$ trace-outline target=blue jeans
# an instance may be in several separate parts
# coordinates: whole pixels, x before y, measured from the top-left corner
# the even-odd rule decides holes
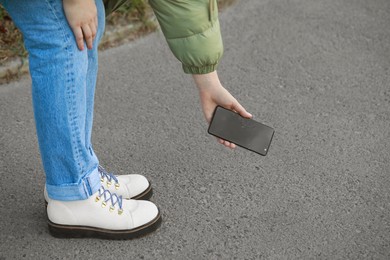
[[[4,6],[23,35],[25,46],[29,54],[29,64],[32,81],[32,91],[33,107],[40,151],[46,178],[46,185],[49,197],[58,200],[79,200],[86,199],[100,189],[100,178],[97,168],[99,163],[91,144],[94,98],[98,65],[98,43],[104,31],[105,21],[104,7],[102,0],[95,0],[98,11],[98,25],[97,36],[93,44],[93,49],[81,51],[77,48],[73,33],[66,19],[62,5],[62,0],[0,0],[0,3]]]

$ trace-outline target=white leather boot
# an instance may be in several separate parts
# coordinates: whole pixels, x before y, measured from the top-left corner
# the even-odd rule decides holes
[[[102,186],[99,191],[86,200],[70,201],[60,201],[50,199],[47,208],[49,230],[52,235],[56,237],[68,238],[91,237],[110,239],[129,239],[141,236],[151,232],[157,229],[161,223],[161,217],[158,209],[156,205],[149,201],[137,200],[125,200],[120,196],[111,192]]]

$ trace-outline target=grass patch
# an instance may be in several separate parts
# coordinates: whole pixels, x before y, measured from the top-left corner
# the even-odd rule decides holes
[[[106,20],[106,27],[105,34],[102,39],[99,46],[99,50],[102,50],[120,45],[126,42],[131,41],[144,35],[154,31],[157,29],[157,24],[153,20],[153,12],[152,10],[145,0],[132,0],[122,6],[113,13],[108,16]]]
[[[0,10],[0,65],[4,64],[9,60],[15,57],[27,57],[27,52],[24,47],[23,42],[23,38],[19,30],[15,26],[7,12],[1,7]]]

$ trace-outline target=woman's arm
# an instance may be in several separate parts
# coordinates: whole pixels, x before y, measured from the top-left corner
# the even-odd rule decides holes
[[[227,108],[236,112],[242,116],[251,119],[252,115],[246,111],[244,107],[224,88],[220,82],[218,75],[216,71],[206,74],[194,74],[193,78],[199,91],[199,94],[203,112],[206,119],[209,124],[213,113],[217,105]],[[235,144],[229,142],[218,138],[219,142],[227,147],[231,148],[235,148]]]
[[[216,0],[191,0],[187,1],[165,0],[149,0],[159,22],[162,30],[170,48],[175,56],[182,64],[184,72],[193,75],[193,78],[198,88],[203,112],[207,122],[210,122],[214,109],[218,105],[237,112],[244,117],[250,118],[252,117],[226,89],[220,83],[216,69],[223,52],[223,47],[218,18],[218,10],[216,4]],[[220,143],[230,148],[235,148],[234,144],[218,138]]]

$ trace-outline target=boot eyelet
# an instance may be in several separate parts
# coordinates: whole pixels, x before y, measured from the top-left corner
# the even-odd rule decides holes
[[[107,203],[106,205],[106,202],[102,202],[102,206],[101,204],[102,208],[106,207]]]
[[[104,178],[100,178],[101,183],[105,182],[104,181]]]
[[[111,206],[110,205],[109,211],[112,212],[116,209],[115,208]]]
[[[120,186],[120,184],[119,183],[115,183],[115,189],[118,190]]]
[[[118,209],[118,215],[122,215],[123,213],[123,209]]]
[[[112,183],[110,182],[112,181],[107,181],[107,187],[110,187]]]
[[[97,196],[95,199],[95,203],[96,202],[100,201],[100,197]]]

